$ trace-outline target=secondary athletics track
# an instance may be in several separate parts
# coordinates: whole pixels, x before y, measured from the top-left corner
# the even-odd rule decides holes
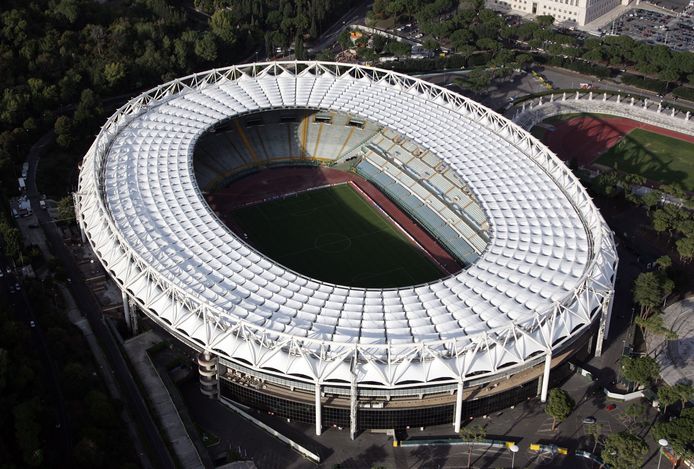
[[[632,130],[637,128],[694,143],[694,137],[684,134],[628,119],[616,117],[599,117],[576,117],[554,124],[555,131],[547,131],[543,140],[548,146],[553,151],[563,160],[568,162],[575,159],[580,166],[589,166],[603,153],[615,145]]]
[[[453,274],[461,271],[461,264],[449,253],[423,228],[416,223],[377,188],[367,180],[353,173],[322,167],[279,167],[252,173],[232,183],[227,187],[206,196],[208,203],[212,209],[228,226],[233,227],[230,221],[230,214],[238,208],[259,203],[313,188],[351,182],[365,198],[385,212],[390,219],[422,248],[446,273]]]

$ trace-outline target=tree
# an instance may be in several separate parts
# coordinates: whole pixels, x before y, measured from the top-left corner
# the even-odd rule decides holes
[[[460,437],[465,440],[468,444],[468,458],[467,467],[469,468],[471,464],[471,457],[472,447],[474,443],[482,441],[486,438],[486,431],[483,426],[477,425],[468,425],[470,426],[463,427],[460,431]]]
[[[411,46],[408,44],[395,41],[392,41],[387,44],[386,49],[392,54],[400,57],[410,55],[411,51]]]
[[[682,457],[694,457],[694,408],[690,407],[682,410],[679,416],[670,421],[657,422],[653,427],[652,436],[656,439],[665,438],[672,447],[676,454]]]
[[[645,205],[650,213],[651,208],[657,205],[661,201],[662,197],[662,193],[656,190],[650,190],[644,194],[641,198],[642,203]]]
[[[649,316],[658,308],[660,308],[666,299],[674,289],[674,282],[670,279],[662,272],[647,272],[639,274],[634,283],[633,292],[634,301],[640,306],[640,316],[645,318]]]
[[[663,412],[667,412],[667,407],[679,400],[679,396],[673,387],[667,384],[664,384],[658,388],[657,395],[659,404],[663,406]]]
[[[656,209],[652,214],[652,220],[653,228],[659,233],[667,231],[671,229],[670,220],[668,216],[666,211],[662,209]]]
[[[634,322],[641,328],[645,340],[648,333],[661,336],[666,340],[673,340],[677,338],[677,334],[673,331],[665,326],[662,313],[656,313],[648,317],[637,317]]]
[[[689,383],[678,383],[673,386],[673,390],[678,397],[681,402],[683,408],[687,401],[691,400],[694,396],[694,387]]]
[[[623,357],[621,360],[621,370],[624,377],[635,384],[637,388],[641,385],[650,383],[659,376],[659,367],[655,359],[649,356],[644,356],[642,357]]]
[[[624,414],[630,419],[631,425],[637,424],[645,414],[646,410],[645,406],[639,402],[634,403],[630,403],[625,406],[624,410]]]
[[[217,46],[214,37],[211,33],[204,33],[195,43],[194,50],[195,54],[199,57],[206,61],[211,62],[217,59]]]
[[[666,87],[669,87],[670,83],[671,82],[679,80],[680,75],[678,70],[669,67],[660,71],[658,75],[661,80],[666,81]]]
[[[126,68],[124,64],[120,62],[111,62],[104,66],[103,76],[107,83],[110,88],[114,88],[116,86],[125,78],[126,74]]]
[[[0,393],[4,392],[6,386],[8,381],[8,375],[10,360],[8,351],[4,349],[0,348]]]
[[[550,391],[547,403],[544,411],[553,418],[552,431],[555,430],[557,422],[563,421],[572,411],[575,404],[572,398],[564,390],[557,388],[555,388]]]
[[[75,222],[75,217],[74,202],[71,195],[67,195],[60,200],[57,205],[58,214],[60,221]]]
[[[694,257],[694,235],[690,235],[680,239],[676,241],[676,246],[678,253],[683,261],[688,264]]]
[[[655,263],[659,270],[666,270],[672,266],[672,260],[669,256],[665,255],[656,259]]]
[[[56,135],[56,141],[60,147],[66,148],[70,146],[74,140],[72,133],[72,123],[70,119],[66,116],[61,116],[56,119],[54,126],[54,130]]]
[[[227,9],[221,9],[214,12],[209,20],[210,26],[210,30],[223,41],[228,45],[232,45],[236,40],[236,36],[234,30],[236,23],[234,16],[231,10]]]
[[[41,447],[40,437],[41,429],[40,420],[41,406],[36,397],[34,399],[22,402],[13,408],[14,423],[16,440],[22,455],[23,460],[28,466],[35,467],[41,466],[43,461],[43,451]]]
[[[607,436],[602,454],[603,461],[608,464],[614,469],[633,469],[641,466],[648,451],[648,446],[641,438],[627,431],[617,433],[612,433]]]
[[[353,45],[351,40],[350,31],[347,29],[343,29],[338,36],[337,41],[341,48],[344,50],[350,49]]]
[[[22,249],[22,240],[21,235],[18,229],[10,225],[3,220],[0,220],[0,234],[4,241],[5,254],[13,259],[18,260]]]
[[[540,15],[536,17],[536,23],[542,28],[548,28],[552,26],[554,22],[554,17],[550,15]]]

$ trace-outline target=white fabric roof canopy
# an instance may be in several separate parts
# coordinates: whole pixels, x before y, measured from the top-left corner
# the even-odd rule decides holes
[[[318,339],[305,347],[315,351],[320,341],[382,345],[454,340],[469,345],[467,338],[513,325],[533,329],[560,303],[568,306],[594,276],[611,277],[615,255],[609,230],[582,190],[551,154],[546,164],[532,153],[537,150],[505,122],[492,121],[479,106],[460,97],[456,102],[433,96],[444,91],[410,78],[406,87],[391,76],[378,80],[365,68],[354,68],[363,73],[333,73],[329,67],[314,63],[300,72],[274,63],[248,73],[211,78],[147,104],[110,138],[110,147],[99,162],[102,169],[96,181],[90,180],[94,162],[87,155],[80,179],[80,192],[87,192],[91,186],[100,187],[104,205],[111,217],[111,227],[132,251],[132,255],[178,291],[227,318],[225,324],[243,323],[281,339],[306,337]],[[248,247],[213,215],[197,189],[191,160],[196,139],[215,123],[241,113],[269,110],[273,108],[311,108],[344,112],[376,122],[401,134],[430,151],[458,173],[481,203],[490,224],[490,242],[476,263],[456,276],[420,286],[386,290],[351,288],[319,282],[286,269]],[[99,251],[108,268],[126,285],[128,281],[128,268],[105,257],[106,248]],[[86,197],[83,224],[93,239],[98,224],[87,218]],[[589,323],[586,313],[575,313]]]

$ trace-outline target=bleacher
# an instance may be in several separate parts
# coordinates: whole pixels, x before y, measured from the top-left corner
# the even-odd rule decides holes
[[[250,168],[270,165],[315,162],[331,164],[350,154],[379,131],[379,127],[368,121],[357,121],[343,113],[317,113],[305,110],[288,110],[267,112],[248,115],[231,122],[226,122],[207,132],[199,139],[195,148],[194,167],[198,185],[205,190],[211,190],[225,184],[236,175]]]
[[[457,257],[469,264],[475,261],[487,245],[488,239],[486,218],[483,211],[477,202],[465,192],[465,186],[457,177],[452,169],[430,152],[419,148],[411,142],[388,130],[384,129],[361,148],[362,160],[356,168],[358,173],[375,184],[404,208]]]

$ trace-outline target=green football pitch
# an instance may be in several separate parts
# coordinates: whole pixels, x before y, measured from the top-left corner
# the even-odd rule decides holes
[[[687,191],[694,191],[694,144],[678,139],[650,132],[640,129],[634,129],[629,133],[616,145],[599,157],[596,163],[616,168],[621,171],[641,175],[651,180],[676,186]]]
[[[313,190],[236,210],[231,215],[232,220],[247,236],[252,245],[272,259],[297,272],[323,281],[358,287],[386,288],[410,285],[431,281],[443,276],[437,267],[396,227],[373,206],[366,201],[347,183],[333,187]]]

